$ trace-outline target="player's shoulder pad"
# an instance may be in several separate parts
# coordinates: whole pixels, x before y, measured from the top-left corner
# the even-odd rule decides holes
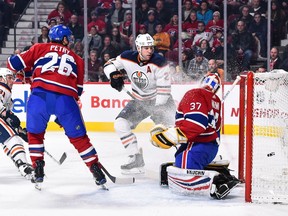
[[[157,53],[154,53],[151,58],[150,61],[150,63],[152,63],[160,67],[162,67],[166,65],[167,65],[167,61],[166,58],[161,55]]]
[[[136,51],[132,51],[128,50],[123,52],[122,52],[120,56],[121,58],[130,60],[134,62],[138,62],[137,61],[138,52]]]

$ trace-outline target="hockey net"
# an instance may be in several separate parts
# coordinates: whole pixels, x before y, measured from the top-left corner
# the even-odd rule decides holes
[[[248,202],[271,203],[288,203],[288,110],[288,73],[282,70],[274,70],[267,73],[254,73],[250,72],[245,76],[241,76],[240,89],[240,101],[239,105],[240,109],[239,126],[239,178],[245,182],[245,200]]]

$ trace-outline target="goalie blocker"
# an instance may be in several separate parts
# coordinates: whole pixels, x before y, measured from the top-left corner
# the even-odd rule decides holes
[[[221,161],[214,161],[210,164],[203,170],[183,169],[173,166],[174,164],[171,162],[165,163],[160,165],[160,186],[168,186],[171,191],[179,194],[188,195],[209,195],[214,198],[219,199],[223,199],[230,193],[232,189],[236,187],[240,182],[237,178],[231,175],[228,168],[229,164],[228,161],[223,160]]]

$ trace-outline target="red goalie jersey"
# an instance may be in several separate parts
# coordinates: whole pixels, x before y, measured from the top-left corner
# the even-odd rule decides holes
[[[189,91],[185,94],[179,105],[176,115],[176,126],[179,127],[189,140],[187,141],[196,142],[209,142],[215,140],[220,137],[221,115],[221,101],[219,97],[214,93],[204,88],[197,88]]]
[[[11,56],[8,60],[7,68],[8,68],[16,72],[26,68],[32,68],[33,77],[33,81],[31,85],[31,89],[39,86],[47,90],[67,95],[72,96],[77,99],[81,94],[83,89],[84,71],[84,64],[83,60],[76,54],[68,48],[58,43],[40,43],[34,45],[28,50],[17,55]]]

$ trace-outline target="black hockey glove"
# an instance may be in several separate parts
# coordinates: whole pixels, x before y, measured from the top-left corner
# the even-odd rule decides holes
[[[118,71],[114,71],[116,72],[112,72],[110,75],[110,83],[112,87],[113,88],[120,92],[121,92],[122,88],[123,90],[124,85],[123,74]]]
[[[26,142],[28,142],[28,139],[27,132],[26,128],[22,128],[20,127],[18,131],[19,136]]]
[[[5,119],[8,124],[12,127],[15,128],[19,128],[20,126],[20,122],[19,118],[10,111],[8,111],[7,110]]]

